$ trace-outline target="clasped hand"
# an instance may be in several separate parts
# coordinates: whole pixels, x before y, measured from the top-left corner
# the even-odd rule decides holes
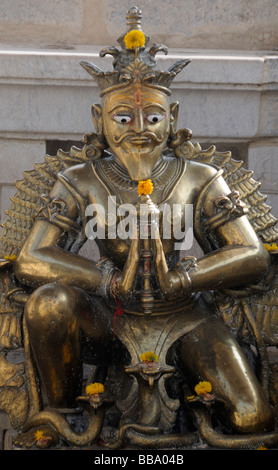
[[[196,259],[193,257],[184,258],[178,262],[174,268],[169,271],[161,239],[158,233],[157,237],[150,240],[150,246],[153,257],[153,266],[161,294],[166,299],[189,296],[192,291],[192,285],[189,273],[190,269],[195,265]],[[118,272],[111,288],[114,295],[123,300],[131,300],[140,267],[142,240],[138,237],[131,241],[131,246],[123,270]]]

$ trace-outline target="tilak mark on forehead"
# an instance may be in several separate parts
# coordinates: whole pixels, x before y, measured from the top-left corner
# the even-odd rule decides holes
[[[142,90],[140,85],[139,85],[136,90],[135,95],[135,104],[137,105],[141,105],[142,103]]]

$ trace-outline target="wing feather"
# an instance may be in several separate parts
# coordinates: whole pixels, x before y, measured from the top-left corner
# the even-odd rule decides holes
[[[2,225],[2,230],[0,234],[0,258],[14,254],[18,255],[34,222],[34,217],[44,203],[44,197],[48,195],[56,181],[58,173],[66,168],[83,162],[85,152],[80,151],[78,153],[76,148],[74,157],[71,152],[67,153],[60,150],[55,157],[46,154],[44,163],[35,163],[33,169],[29,171],[24,171],[22,179],[15,182],[16,192],[11,198],[11,205],[6,212],[7,217],[5,221]]]

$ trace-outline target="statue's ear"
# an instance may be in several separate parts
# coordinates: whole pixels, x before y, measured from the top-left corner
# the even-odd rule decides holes
[[[179,106],[179,102],[174,102],[170,104],[170,118],[171,128],[171,132],[170,132],[172,136],[176,133],[177,122],[178,118]]]
[[[102,112],[102,108],[100,104],[95,104],[93,105],[92,106],[92,116],[93,120],[97,135],[101,136],[103,133],[103,125]]]

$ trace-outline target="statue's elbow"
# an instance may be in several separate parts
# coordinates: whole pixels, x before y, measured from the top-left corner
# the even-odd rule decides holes
[[[26,277],[28,274],[30,270],[30,266],[31,258],[28,254],[23,248],[19,254],[17,258],[14,263],[14,272],[15,276],[20,282],[25,283],[26,283]]]
[[[259,275],[259,280],[261,280],[268,272],[270,268],[271,263],[271,259],[269,254],[268,252],[263,245],[264,244],[260,244],[255,253],[254,256],[256,262],[257,268],[256,272],[257,271]]]

